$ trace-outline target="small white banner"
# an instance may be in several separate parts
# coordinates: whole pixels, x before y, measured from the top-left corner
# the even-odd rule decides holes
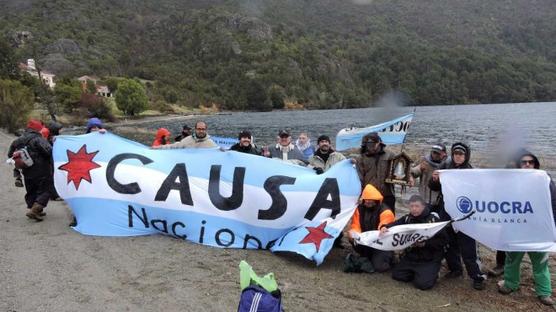
[[[477,212],[465,221],[454,223],[454,228],[461,231],[492,249],[504,251],[556,251],[556,232],[549,188],[550,179],[545,171],[530,169],[471,169],[467,170],[446,170],[440,171],[440,178],[446,211],[454,219],[467,215],[473,211]]]
[[[366,246],[381,250],[402,250],[409,247],[415,243],[425,241],[433,237],[438,232],[451,222],[449,220],[444,222],[413,224],[407,224],[395,226],[388,229],[388,231],[381,235],[379,231],[368,231],[360,234],[353,239],[357,244]]]

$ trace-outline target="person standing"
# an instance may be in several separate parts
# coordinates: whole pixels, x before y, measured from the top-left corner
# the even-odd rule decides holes
[[[251,132],[247,130],[243,130],[238,134],[238,138],[239,142],[231,146],[230,150],[239,152],[244,153],[256,155],[261,155],[261,151],[252,143],[252,136]]]
[[[393,185],[385,182],[389,174],[392,159],[394,158],[394,154],[392,152],[385,150],[385,145],[377,132],[373,132],[364,136],[362,140],[362,144],[359,156],[355,159],[356,167],[361,183],[362,189],[366,184],[371,184],[379,190],[384,197],[383,203],[395,212],[395,202],[396,202]]]
[[[152,148],[161,149],[168,149],[191,148],[211,148],[218,147],[210,137],[208,134],[208,129],[207,124],[203,121],[197,121],[195,125],[194,131],[192,135],[185,138],[178,142],[171,144],[156,146]]]
[[[292,142],[290,133],[286,130],[280,130],[278,134],[279,139],[277,144],[269,148],[269,158],[276,158],[284,161],[288,161],[297,164],[302,165],[306,165],[303,156],[301,152]]]
[[[311,141],[306,132],[302,132],[298,137],[298,138],[295,143],[296,146],[302,154],[303,156],[303,160],[306,161],[314,154],[315,150],[311,143]]]
[[[432,146],[429,154],[424,156],[416,165],[411,168],[411,173],[414,178],[420,178],[419,191],[420,196],[424,199],[426,204],[431,205],[437,204],[436,203],[439,193],[431,190],[429,187],[429,183],[432,177],[433,171],[438,169],[440,166],[447,158],[446,147],[443,143],[439,143]]]
[[[49,202],[53,175],[52,172],[52,148],[48,141],[42,137],[40,132],[43,127],[42,122],[31,118],[28,123],[25,131],[23,135],[12,142],[9,148],[8,157],[12,158],[18,150],[26,147],[27,151],[33,162],[30,166],[22,169],[26,190],[25,199],[27,207],[30,210],[25,214],[29,218],[38,221],[42,221],[45,214],[43,211]]]
[[[545,305],[554,306],[556,302],[552,299],[551,276],[549,269],[549,252],[527,252],[531,261],[536,294],[540,302]],[[526,252],[506,252],[506,258],[504,268],[504,279],[498,282],[498,288],[499,292],[506,295],[517,290],[520,285],[520,265]],[[525,169],[540,169],[540,163],[537,157],[533,154],[529,152],[525,152],[519,159],[518,164],[518,168]],[[556,218],[556,185],[551,178],[549,185],[551,200],[551,208]]]
[[[475,240],[464,233],[460,231],[456,233],[450,225],[447,230],[449,237],[449,246],[445,254],[449,270],[445,277],[450,278],[456,278],[463,275],[461,259],[462,257],[466,268],[468,275],[473,281],[472,285],[475,290],[484,290],[485,284],[486,275],[481,272],[477,252],[477,244]],[[460,142],[452,144],[451,151],[451,159],[441,165],[438,169],[451,169],[456,170],[473,168],[469,161],[471,153],[469,146]],[[435,209],[443,222],[452,219],[445,210],[439,175],[438,171],[434,170],[429,186],[432,191],[440,192],[438,205]]]
[[[171,134],[169,130],[165,128],[159,128],[156,133],[155,139],[152,144],[152,147],[170,144],[170,138]]]
[[[191,135],[192,129],[187,125],[183,125],[181,133],[179,136],[175,137],[175,142],[178,142]]]
[[[320,135],[317,140],[317,149],[313,155],[309,159],[309,165],[319,174],[323,173],[329,169],[334,165],[339,162],[345,159],[345,156],[340,153],[336,152],[331,146],[330,138],[325,135]]]

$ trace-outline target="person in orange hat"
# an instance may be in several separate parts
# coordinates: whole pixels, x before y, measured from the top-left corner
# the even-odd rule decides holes
[[[170,144],[170,138],[171,134],[170,131],[165,128],[159,128],[156,133],[155,139],[152,144],[152,147]]]
[[[395,221],[395,216],[393,211],[387,206],[382,203],[384,198],[380,191],[371,184],[367,184],[363,190],[361,197],[360,203],[356,209],[353,216],[349,233],[349,238],[352,243],[355,236],[363,232],[376,230],[380,230],[382,227]],[[371,262],[375,271],[382,272],[386,271],[390,269],[393,255],[393,251],[384,251],[361,245],[354,245],[354,250],[362,256],[368,258]]]

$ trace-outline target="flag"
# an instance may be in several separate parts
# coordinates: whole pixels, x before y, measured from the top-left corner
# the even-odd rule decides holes
[[[336,150],[340,151],[361,147],[362,138],[367,134],[373,132],[378,132],[384,144],[388,145],[393,144],[401,144],[404,142],[407,131],[414,115],[413,113],[373,126],[362,128],[345,128],[339,131],[336,137]]]
[[[394,226],[390,228],[384,234],[380,235],[380,231],[371,231],[363,232],[353,239],[357,244],[366,246],[381,250],[402,250],[418,242],[422,242],[428,240],[450,223],[450,221],[446,221],[444,222],[413,224],[406,224]]]
[[[468,170],[441,170],[440,175],[445,209],[450,216],[455,219],[474,211],[476,212],[468,219],[454,224],[455,229],[461,231],[492,249],[506,251],[556,251],[556,232],[549,188],[550,178],[545,171],[532,169],[470,169]]]
[[[319,176],[311,169],[268,158],[249,154],[221,151],[217,149],[184,149],[156,150],[109,133],[94,133],[76,136],[58,136],[53,149],[55,185],[59,195],[66,201],[77,219],[76,231],[87,235],[126,236],[162,234],[206,245],[227,248],[265,249],[296,252],[320,264],[353,213],[360,192],[358,176],[352,164],[347,159]]]

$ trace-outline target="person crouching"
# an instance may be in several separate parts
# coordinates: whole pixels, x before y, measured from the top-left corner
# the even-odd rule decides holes
[[[422,290],[426,290],[432,288],[436,283],[444,254],[444,249],[448,241],[447,232],[443,229],[430,239],[422,242],[417,242],[408,248],[404,250],[399,262],[392,270],[392,278],[399,281],[406,282],[412,282],[415,287]],[[424,199],[418,195],[413,195],[409,200],[409,207],[410,213],[402,217],[396,221],[381,228],[381,234],[387,232],[389,228],[398,225],[441,222],[439,216],[435,213],[430,211],[429,207],[425,205]]]
[[[368,231],[379,230],[384,226],[395,221],[395,216],[391,209],[382,203],[383,197],[381,193],[371,184],[367,184],[362,193],[361,202],[356,209],[352,219],[351,227],[349,233],[350,241],[353,244],[354,237],[359,233]],[[393,256],[393,251],[384,251],[361,245],[354,245],[354,250],[363,257],[368,258],[372,264],[374,271],[383,272],[390,269]]]

